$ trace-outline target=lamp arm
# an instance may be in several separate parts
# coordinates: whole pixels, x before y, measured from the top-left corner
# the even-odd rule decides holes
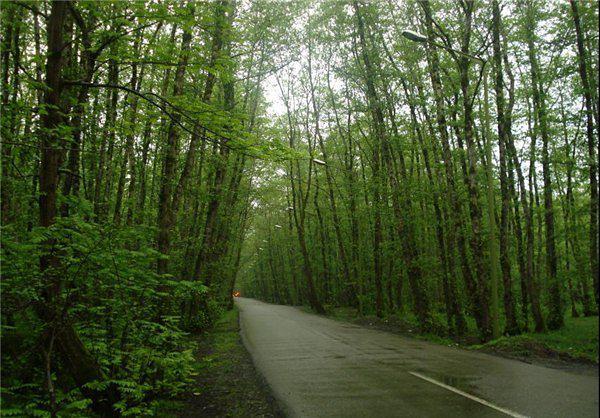
[[[427,43],[434,46],[445,50],[454,54],[458,54],[459,55],[464,56],[470,59],[478,62],[482,64],[484,67],[487,61],[483,58],[469,54],[463,52],[447,46],[438,43],[433,41],[428,40]]]

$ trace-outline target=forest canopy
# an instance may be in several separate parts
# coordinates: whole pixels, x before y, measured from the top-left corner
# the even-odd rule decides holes
[[[1,1],[1,152],[2,394],[4,415],[24,416],[152,415],[162,400],[182,393],[194,374],[191,334],[204,333],[233,301],[233,292],[280,304],[307,305],[320,314],[333,307],[353,307],[361,315],[412,317],[421,332],[486,342],[501,336],[561,329],[566,316],[598,315],[598,138],[600,133],[598,94],[598,3],[589,1],[547,2],[539,0],[235,1]]]

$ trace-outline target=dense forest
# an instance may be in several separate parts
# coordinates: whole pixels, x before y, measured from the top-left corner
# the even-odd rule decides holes
[[[395,312],[416,316],[421,330],[461,337],[475,328],[481,341],[531,330],[539,332],[561,328],[566,310],[571,316],[597,315],[598,293],[598,21],[598,6],[594,2],[422,2],[326,3],[307,11],[298,34],[299,63],[275,74],[282,102],[278,120],[272,123],[291,148],[312,156],[269,165],[257,188],[260,196],[252,202],[256,215],[243,250],[242,285],[246,294],[280,303],[308,303],[318,313],[327,305],[356,307],[363,314],[375,313],[379,317]]]
[[[320,314],[339,306],[354,307],[360,315],[400,315],[413,317],[420,330],[459,339],[471,335],[484,342],[506,335],[560,329],[566,316],[590,316],[598,314],[598,139],[600,131],[598,93],[598,3],[590,1],[492,0],[291,1],[21,1],[1,1],[1,141],[2,383],[3,415],[28,416],[152,415],[162,399],[178,395],[193,376],[192,334],[203,333],[233,303],[232,292],[280,304],[307,305]]]

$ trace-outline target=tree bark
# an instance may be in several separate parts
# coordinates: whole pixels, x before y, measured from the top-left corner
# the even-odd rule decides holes
[[[464,137],[467,148],[467,161],[468,165],[467,176],[467,189],[469,197],[469,208],[472,232],[470,242],[477,279],[476,291],[479,314],[479,325],[482,340],[487,341],[492,337],[492,321],[489,308],[489,294],[490,268],[485,265],[485,259],[483,249],[482,224],[482,210],[480,204],[480,193],[478,181],[477,166],[478,157],[477,150],[473,135],[473,104],[469,88],[469,73],[470,61],[466,56],[462,56],[458,61],[462,99],[464,126]],[[464,2],[464,25],[461,46],[462,53],[468,54],[471,35],[473,2]]]
[[[430,75],[436,106],[436,119],[442,145],[442,155],[448,190],[448,196],[453,214],[450,227],[448,231],[448,241],[450,246],[457,242],[461,264],[462,275],[467,287],[471,301],[471,308],[474,314],[480,333],[484,334],[484,326],[478,300],[475,289],[475,279],[471,268],[468,262],[469,258],[467,251],[462,218],[463,206],[458,196],[457,186],[454,174],[454,163],[451,150],[444,101],[444,94],[440,77],[439,58],[435,48],[428,46],[427,50],[429,59]],[[419,3],[424,11],[427,37],[431,39],[434,33],[432,12],[428,1],[420,1]]]
[[[574,24],[576,30],[577,50],[580,77],[582,83],[585,103],[586,115],[586,131],[588,150],[589,178],[590,190],[590,203],[589,212],[590,216],[589,239],[590,263],[590,270],[592,281],[594,285],[594,293],[597,306],[600,308],[600,300],[598,278],[599,273],[598,236],[598,181],[597,177],[598,163],[598,152],[596,142],[594,135],[594,111],[592,101],[592,91],[588,77],[587,70],[587,52],[584,45],[578,6],[576,0],[570,0]],[[598,118],[596,114],[596,122]]]
[[[62,140],[59,133],[61,125],[65,123],[61,109],[62,78],[64,43],[64,25],[69,3],[62,1],[52,1],[50,16],[47,21],[47,54],[45,83],[47,87],[43,101],[46,110],[41,119],[43,130],[41,145],[39,215],[41,227],[50,228],[54,225],[57,214],[58,173]],[[103,381],[105,377],[100,367],[79,338],[72,324],[62,316],[61,295],[63,284],[61,272],[61,262],[55,240],[49,239],[43,242],[43,253],[40,259],[40,271],[44,285],[42,292],[42,300],[37,306],[37,312],[44,321],[56,330],[56,344],[67,368],[76,383],[80,387],[94,380]],[[83,387],[84,394],[93,398],[95,408],[112,416],[112,403],[116,400],[113,392],[108,394],[108,398]]]
[[[310,41],[309,44],[309,55],[308,66],[311,100],[315,123],[315,130],[321,152],[323,161],[326,163],[324,168],[327,184],[327,188],[329,203],[332,214],[334,227],[340,260],[342,267],[343,277],[345,286],[351,285],[352,283],[342,232],[340,219],[334,194],[333,179],[329,162],[329,158],[321,132],[319,123],[320,113],[318,109],[315,97],[315,89],[312,74]]]
[[[157,221],[159,230],[157,240],[158,251],[164,255],[159,259],[157,265],[157,270],[158,274],[164,274],[168,272],[168,256],[170,248],[170,235],[173,224],[172,199],[172,185],[174,180],[179,146],[179,131],[178,124],[181,118],[180,114],[176,112],[169,126],[167,137],[167,143],[164,149],[164,157],[159,198],[158,217]],[[180,96],[183,92],[184,79],[188,60],[192,35],[190,30],[183,31],[180,54],[174,79],[173,92],[174,97]]]
[[[358,1],[353,1],[353,6],[357,23],[357,27],[361,49],[361,56],[365,70],[365,75],[364,77],[367,89],[367,94],[374,132],[373,151],[371,164],[372,168],[372,190],[373,200],[372,207],[374,219],[373,253],[375,286],[376,294],[375,298],[376,314],[379,317],[383,317],[382,261],[382,251],[381,247],[383,238],[381,214],[381,202],[382,176],[380,166],[382,141],[385,141],[384,122],[382,110],[378,102],[373,79],[373,70],[366,41],[364,23],[361,10]]]
[[[509,233],[510,195],[507,170],[507,153],[506,149],[507,135],[507,127],[505,116],[504,82],[502,64],[502,56],[500,44],[500,34],[501,18],[498,0],[494,0],[492,5],[493,11],[493,57],[495,68],[495,84],[497,116],[500,168],[501,198],[502,202],[501,209],[500,242],[500,262],[502,273],[504,292],[504,306],[506,319],[505,334],[514,335],[520,332],[516,317],[512,288],[510,257],[508,245]]]
[[[94,194],[94,213],[97,220],[103,219],[107,210],[106,206],[107,204],[106,199],[108,194],[110,183],[109,177],[111,173],[110,168],[116,132],[116,121],[118,97],[118,91],[110,88],[107,92],[107,104],[105,130],[100,147],[98,165],[96,175]],[[114,85],[118,83],[118,68],[115,59],[109,60],[108,80],[108,84]],[[104,185],[104,193],[102,191]]]
[[[134,158],[134,149],[135,133],[137,118],[137,112],[139,96],[132,94],[129,100],[129,119],[126,123],[126,131],[125,152],[121,161],[117,191],[113,217],[113,224],[119,225],[122,217],[121,213],[125,183],[126,172],[129,171],[130,175],[130,182],[129,195],[133,195],[133,185],[135,181]],[[138,75],[138,68],[136,63],[133,63],[131,72],[130,88],[135,91],[139,90],[144,73],[143,68]],[[133,48],[136,56],[140,51],[141,34],[136,40]]]
[[[564,323],[560,286],[557,274],[557,260],[554,225],[554,216],[549,148],[549,132],[547,124],[547,109],[544,90],[541,85],[538,60],[534,42],[535,24],[535,12],[533,4],[528,3],[526,11],[526,34],[530,67],[534,113],[542,140],[542,160],[544,189],[543,193],[544,201],[544,218],[546,242],[546,267],[550,297],[550,310],[548,318],[548,327],[553,330],[561,328]]]

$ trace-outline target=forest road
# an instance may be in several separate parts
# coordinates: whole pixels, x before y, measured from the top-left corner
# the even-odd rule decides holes
[[[547,368],[485,354],[447,347],[336,321],[302,311],[293,307],[269,304],[246,298],[235,298],[239,308],[242,337],[258,369],[266,379],[274,394],[290,417],[535,417],[598,417],[598,369],[574,372]]]

